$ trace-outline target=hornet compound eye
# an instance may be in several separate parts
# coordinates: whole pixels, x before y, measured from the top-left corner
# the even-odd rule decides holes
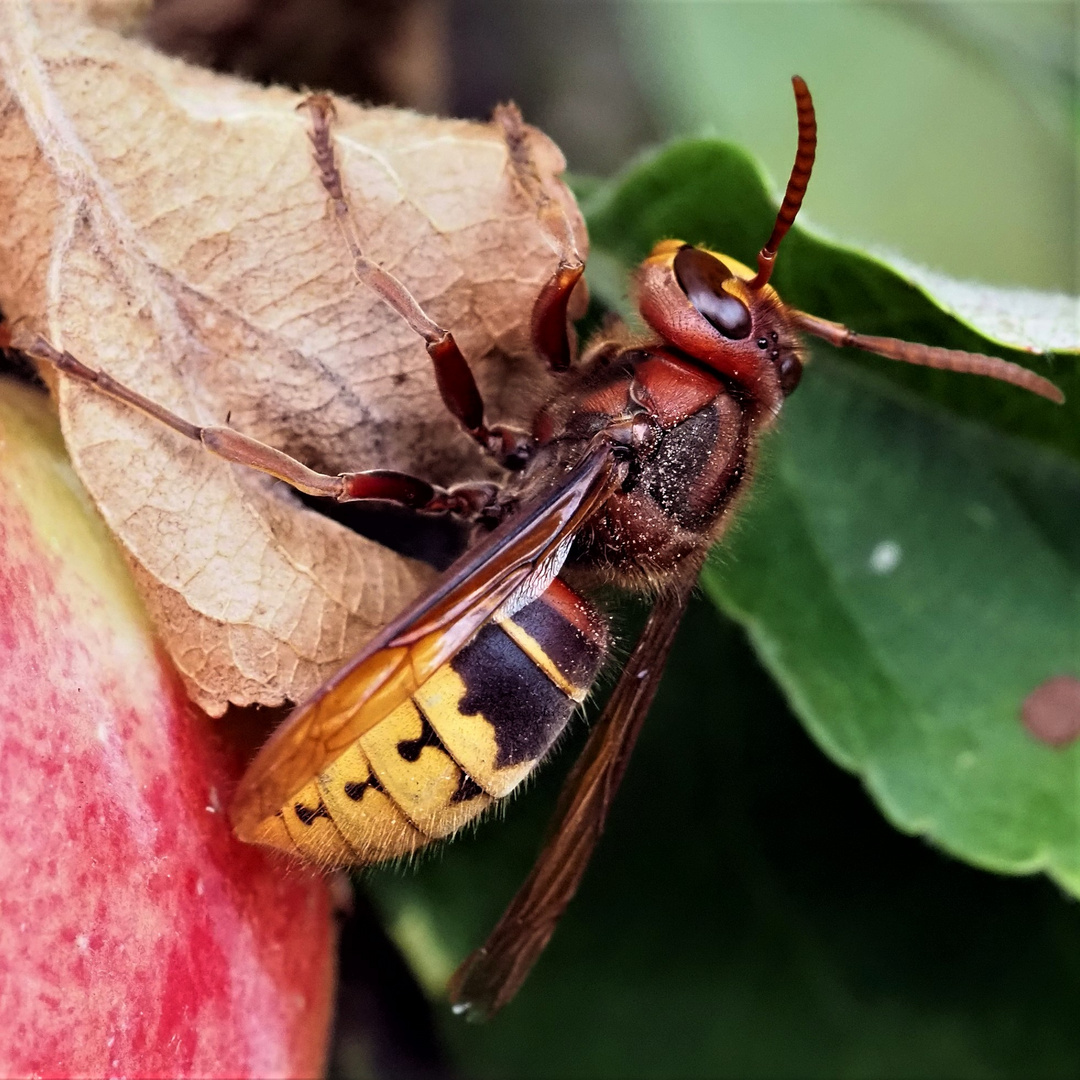
[[[700,249],[688,245],[679,250],[674,259],[674,269],[677,281],[696,310],[716,329],[728,339],[740,339],[748,337],[752,328],[751,315],[746,305],[723,289],[723,282],[735,277],[720,260]]]

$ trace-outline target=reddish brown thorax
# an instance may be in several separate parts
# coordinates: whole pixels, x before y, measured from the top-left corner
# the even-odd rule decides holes
[[[797,387],[803,364],[798,334],[787,308],[768,283],[758,283],[752,270],[732,259],[674,239],[660,242],[638,270],[634,283],[638,307],[654,338],[635,338],[626,332],[591,343],[572,384],[539,412],[532,432],[539,449],[521,481],[525,484],[548,482],[603,432],[614,442],[620,459],[620,485],[578,538],[570,561],[580,572],[595,571],[627,587],[657,587],[677,576],[686,557],[700,555],[717,539],[751,471],[755,434],[774,420],[785,397]]]
[[[577,457],[596,436],[622,423],[628,433],[625,443],[616,443],[620,485],[578,537],[570,564],[633,587],[656,587],[680,572],[682,560],[714,542],[749,471],[755,430],[772,421],[783,397],[774,363],[753,337],[749,341],[746,382],[670,344],[602,341],[588,351],[573,385],[540,412],[534,430],[540,448],[521,481],[526,485],[544,482]],[[684,316],[682,343],[719,334],[693,308]]]

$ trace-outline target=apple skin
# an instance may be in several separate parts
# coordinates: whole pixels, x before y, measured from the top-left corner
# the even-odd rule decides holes
[[[0,987],[0,1076],[319,1076],[324,1064],[334,988],[335,925],[326,879],[232,837],[225,810],[243,764],[243,752],[229,745],[221,727],[190,704],[146,620],[125,564],[67,461],[47,397],[0,378]]]

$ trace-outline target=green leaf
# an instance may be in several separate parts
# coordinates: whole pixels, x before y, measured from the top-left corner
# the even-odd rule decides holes
[[[1080,319],[1075,298],[965,285],[908,265],[904,274],[877,258],[816,236],[796,224],[785,239],[772,280],[780,296],[795,307],[845,324],[863,333],[899,337],[944,347],[991,353],[1025,365],[1055,381],[1066,392],[1067,404],[1059,407],[988,379],[912,367],[850,350],[838,353],[814,341],[813,355],[837,354],[843,362],[882,375],[961,416],[1056,447],[1080,459]],[[590,196],[585,205],[593,251],[600,255],[604,276],[592,284],[601,298],[626,311],[611,287],[613,256],[628,275],[659,238],[675,237],[714,248],[753,267],[757,252],[771,231],[776,209],[755,162],[740,148],[714,140],[688,140],[668,147]],[[913,280],[943,284],[954,311],[936,301]],[[955,312],[980,319],[986,334]],[[1026,350],[1034,345],[1049,351],[1044,357]]]
[[[755,151],[777,188],[788,174],[795,145],[790,76],[799,72],[814,93],[819,118],[819,152],[807,206],[811,218],[836,236],[873,240],[959,277],[1046,289],[1076,289],[1076,106],[1075,11],[1069,4],[784,4],[680,4],[643,0],[614,6],[622,40],[662,132],[716,134]]]
[[[808,728],[837,761],[861,775],[888,816],[904,830],[921,833],[979,866],[1014,872],[1045,870],[1080,895],[1080,744],[1061,751],[1036,742],[1020,724],[1020,703],[1039,683],[1059,673],[1080,673],[1080,564],[1053,545],[997,475],[981,439],[880,395],[832,368],[817,372],[790,407],[751,512],[704,577],[710,594],[743,624]],[[1080,493],[1080,478],[1066,470],[1073,499]]]
[[[1068,344],[1054,318],[1061,299],[947,282],[921,271],[898,272],[880,260],[813,236],[796,225],[782,247],[773,280],[781,297],[798,307],[863,331],[1005,356],[1053,377],[1071,398],[1063,408],[983,378],[920,369],[812,344],[813,363],[785,408],[752,497],[703,578],[710,596],[748,629],[755,648],[816,740],[841,765],[859,774],[889,819],[979,866],[1017,873],[1043,870],[1080,896],[1080,745],[1058,750],[1038,743],[1019,723],[1024,697],[1051,675],[1080,673],[1080,369],[1073,353],[1034,357],[1002,340]],[[591,197],[585,207],[603,272],[595,290],[610,300],[614,260],[628,271],[660,238],[673,236],[712,247],[751,265],[776,211],[753,161],[735,147],[701,139],[668,147]],[[947,308],[912,280],[940,284],[951,300]]]
[[[463,1074],[475,1077],[931,1077],[1070,1076],[1080,1051],[1074,1006],[1080,991],[1080,921],[1076,907],[1045,881],[992,878],[938,855],[885,825],[855,782],[830,765],[801,732],[734,627],[699,602],[692,605],[593,865],[557,933],[517,1000],[489,1025],[462,1024],[442,1002],[437,1014]],[[415,875],[381,870],[368,879],[392,932],[437,995],[448,968],[482,940],[530,866],[563,773],[582,742],[581,730],[525,796],[515,799],[505,814],[426,861]]]

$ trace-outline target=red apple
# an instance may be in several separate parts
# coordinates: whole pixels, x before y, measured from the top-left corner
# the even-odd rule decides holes
[[[332,1001],[335,933],[326,880],[234,839],[224,813],[243,762],[220,726],[190,705],[149,627],[121,556],[70,469],[46,397],[0,379],[0,982],[0,1075],[314,1076],[322,1070]]]

